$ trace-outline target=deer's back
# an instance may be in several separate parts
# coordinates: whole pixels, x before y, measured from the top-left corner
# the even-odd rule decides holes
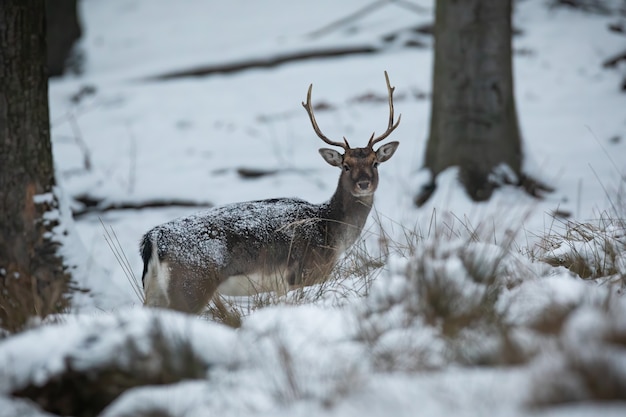
[[[325,241],[320,220],[319,207],[299,199],[272,199],[232,204],[215,208],[186,217],[180,218],[156,227],[147,233],[144,240],[148,239],[151,244],[156,244],[159,261],[178,262],[183,263],[193,269],[211,270],[218,269],[221,274],[227,276],[255,272],[250,269],[258,268],[259,257],[263,259],[267,267],[278,267],[278,263],[286,265],[288,258],[302,256],[306,250],[312,246],[323,246]]]

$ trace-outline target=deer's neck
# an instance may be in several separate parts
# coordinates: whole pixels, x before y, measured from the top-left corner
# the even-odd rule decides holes
[[[343,250],[353,244],[359,237],[373,205],[373,194],[361,197],[355,197],[349,192],[345,191],[343,187],[339,184],[334,194],[328,202],[322,205],[322,218],[326,219],[327,237],[328,243],[333,247]]]

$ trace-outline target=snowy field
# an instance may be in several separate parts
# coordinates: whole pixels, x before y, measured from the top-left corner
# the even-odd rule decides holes
[[[513,188],[499,189],[489,203],[472,203],[457,184],[454,169],[440,175],[436,194],[419,210],[412,202],[426,176],[420,169],[428,131],[433,53],[431,36],[413,29],[433,23],[433,2],[413,0],[414,8],[392,3],[338,25],[331,24],[363,7],[368,2],[320,0],[314,2],[262,1],[81,0],[84,66],[81,74],[50,81],[51,129],[59,190],[78,215],[68,226],[66,251],[79,286],[91,290],[75,297],[73,314],[52,325],[0,342],[0,415],[47,415],[29,404],[5,395],[30,383],[40,386],[68,370],[100,369],[105,363],[130,372],[152,374],[173,354],[176,342],[185,339],[202,372],[186,381],[130,389],[101,414],[108,416],[138,415],[157,408],[176,416],[236,415],[297,416],[481,416],[622,416],[626,414],[626,301],[615,283],[626,276],[625,231],[612,223],[626,184],[626,94],[620,90],[626,67],[604,68],[602,63],[625,50],[626,35],[608,29],[611,24],[626,26],[626,18],[548,7],[548,1],[517,1],[514,17],[514,69],[517,102],[526,155],[526,170],[557,189],[538,201]],[[113,231],[137,278],[141,272],[138,242],[150,227],[209,206],[274,197],[298,197],[318,204],[332,196],[339,172],[322,161],[317,151],[321,146],[300,103],[313,82],[313,103],[326,105],[315,113],[321,128],[331,139],[346,136],[353,146],[364,146],[373,131],[381,133],[388,123],[384,70],[396,88],[395,109],[403,121],[389,139],[402,143],[392,159],[380,167],[380,183],[361,247],[390,255],[388,264],[368,278],[366,296],[352,296],[359,281],[340,285],[345,297],[330,295],[296,306],[278,305],[254,311],[236,330],[206,320],[144,310],[105,238],[103,224]],[[564,233],[566,221],[597,225],[596,255],[607,238],[616,244],[612,277],[584,281],[565,269],[534,260],[545,235]],[[227,67],[329,50],[372,51],[192,77],[159,78],[190,69]],[[572,362],[612,383],[606,402],[583,401],[601,398],[573,369]],[[427,300],[435,287],[452,299],[448,320],[434,319]],[[165,334],[164,348],[151,345],[155,326]],[[489,281],[477,282],[475,271],[492,270]],[[241,176],[241,170],[269,172],[256,178]],[[553,256],[563,256],[573,245],[563,244]],[[149,368],[132,367],[137,354]],[[463,321],[477,310],[491,315]],[[171,207],[132,208],[175,202]],[[129,339],[137,349],[124,356]],[[552,217],[555,212],[570,214],[567,219]],[[379,248],[383,236],[391,248]]]

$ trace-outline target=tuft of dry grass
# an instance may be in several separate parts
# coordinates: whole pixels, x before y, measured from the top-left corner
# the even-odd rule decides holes
[[[214,296],[207,308],[202,314],[202,316],[212,321],[226,325],[233,328],[237,328],[241,327],[242,321],[244,316],[250,313],[251,310],[245,311],[243,305],[232,300],[232,298],[224,296],[218,293],[214,295]],[[253,302],[261,297],[253,296],[249,298]]]
[[[626,288],[626,177],[621,174],[619,169],[607,152],[608,158],[618,174],[618,181],[616,189],[608,189],[604,184],[600,183],[610,204],[610,209],[600,212],[596,219],[584,222],[572,221],[564,222],[555,217],[555,223],[561,226],[558,231],[551,229],[543,238],[538,246],[538,255],[539,259],[553,266],[563,266],[584,279],[601,279],[602,281],[619,285],[619,291],[623,292]]]
[[[142,284],[135,273],[117,236],[112,226],[106,227],[102,219],[98,218],[104,231],[104,237],[107,244],[114,255],[133,291],[138,300],[143,304],[145,303],[145,296]]]
[[[563,224],[563,230],[559,232],[552,232],[546,235],[539,244],[539,259],[553,266],[563,266],[582,278],[591,279],[614,276],[618,276],[624,285],[626,276],[626,224],[623,219],[608,217],[604,215],[594,223],[573,222],[569,221]]]

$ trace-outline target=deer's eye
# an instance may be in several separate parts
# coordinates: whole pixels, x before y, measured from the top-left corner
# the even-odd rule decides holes
[[[373,168],[376,168],[374,169],[378,168],[379,164],[380,163],[376,161],[376,162],[373,163]]]
[[[343,167],[344,171],[346,172],[350,171],[350,166],[348,164],[344,164]]]

